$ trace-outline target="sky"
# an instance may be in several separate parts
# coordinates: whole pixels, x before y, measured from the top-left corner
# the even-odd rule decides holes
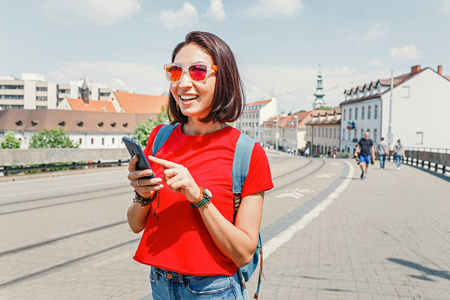
[[[47,81],[64,84],[87,77],[88,82],[101,82],[114,89],[132,91],[143,94],[159,95],[168,92],[169,86],[165,79],[162,66],[170,61],[173,48],[191,31],[196,30],[212,32],[222,38],[232,49],[236,57],[246,93],[246,103],[252,103],[275,96],[284,113],[312,109],[320,63],[327,106],[335,107],[342,103],[344,90],[377,80],[389,78],[392,70],[395,76],[410,72],[411,66],[419,65],[437,70],[437,65],[442,65],[444,75],[450,75],[450,0],[387,0],[371,1],[349,0],[246,0],[192,0],[188,1],[118,0],[0,0],[0,75],[21,78],[21,73],[36,73],[44,75]]]

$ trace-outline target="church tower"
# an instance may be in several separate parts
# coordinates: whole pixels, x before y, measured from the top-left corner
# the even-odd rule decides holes
[[[322,78],[321,69],[321,65],[319,62],[319,69],[317,81],[317,86],[316,91],[314,94],[315,98],[316,97],[313,103],[313,110],[318,108],[321,107],[326,106],[326,104],[323,98],[324,98],[325,94],[323,90]]]
[[[83,84],[81,88],[81,98],[83,99],[84,103],[89,104],[89,89],[86,81],[86,77],[85,76]]]

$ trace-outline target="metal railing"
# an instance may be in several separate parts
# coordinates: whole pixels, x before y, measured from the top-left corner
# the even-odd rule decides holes
[[[424,168],[445,174],[450,171],[450,149],[438,148],[412,147],[405,148],[405,155],[402,159],[402,163]],[[389,160],[395,160],[395,156],[391,156]]]

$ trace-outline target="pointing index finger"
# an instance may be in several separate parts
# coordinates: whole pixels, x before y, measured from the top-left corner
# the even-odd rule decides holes
[[[181,166],[180,165],[173,162],[158,158],[149,155],[148,158],[151,161],[162,166],[164,170],[165,169],[174,168]]]

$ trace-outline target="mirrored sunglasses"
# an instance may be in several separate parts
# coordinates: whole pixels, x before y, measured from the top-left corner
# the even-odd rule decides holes
[[[216,65],[208,65],[200,63],[194,63],[189,66],[186,70],[182,65],[174,63],[164,65],[166,77],[170,82],[176,82],[180,81],[185,71],[188,75],[193,81],[201,82],[206,80],[209,73],[211,69],[217,72],[218,69]]]

